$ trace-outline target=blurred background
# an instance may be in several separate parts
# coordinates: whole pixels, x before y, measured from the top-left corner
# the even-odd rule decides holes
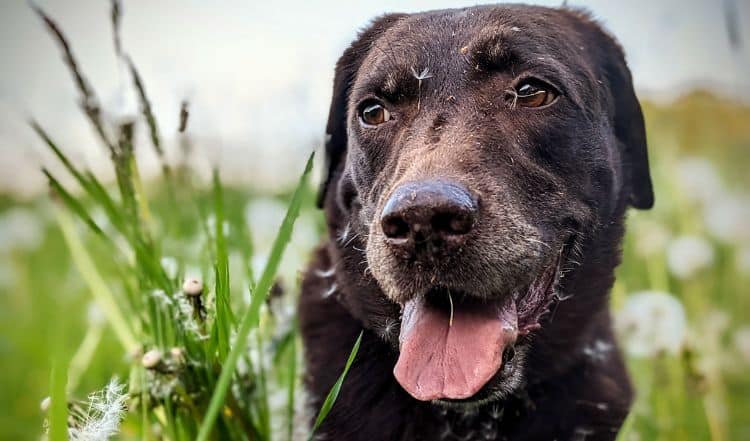
[[[637,0],[627,2],[569,1],[568,6],[588,8],[623,44],[645,112],[657,206],[651,211],[630,213],[623,263],[612,297],[617,326],[639,395],[627,429],[627,439],[750,439],[750,208],[748,167],[750,163],[750,2],[739,0]],[[121,42],[145,81],[169,162],[187,161],[197,183],[209,181],[211,169],[217,166],[227,188],[227,211],[249,225],[257,252],[252,265],[259,270],[286,207],[290,187],[296,182],[310,150],[321,150],[335,60],[369,19],[385,12],[405,12],[470,5],[474,2],[436,0],[359,2],[158,1],[133,0],[122,2]],[[100,316],[59,232],[41,166],[61,170],[27,122],[32,117],[50,133],[73,161],[108,182],[115,178],[108,155],[77,105],[78,95],[55,42],[25,0],[5,0],[0,3],[0,335],[0,439],[38,439],[42,432],[40,402],[47,394],[54,322],[65,318],[67,331],[62,343],[78,355],[82,340],[91,339],[86,368],[74,391],[85,398],[87,392],[101,387],[113,373],[126,374],[127,361]],[[141,113],[127,67],[113,49],[109,2],[101,0],[36,1],[60,24],[99,98],[106,119],[117,120]],[[281,270],[290,288],[321,232],[321,215],[312,207],[312,188]],[[145,181],[153,184],[154,211],[159,212],[160,161],[147,144],[148,131],[137,129],[139,169]],[[176,260],[191,262],[201,245],[189,244],[194,229],[187,226],[173,247]],[[189,102],[189,129],[184,135],[179,132],[181,103]],[[106,266],[107,254],[93,254]],[[530,2],[559,7],[560,2]],[[101,335],[91,336],[91,329],[101,328]]]

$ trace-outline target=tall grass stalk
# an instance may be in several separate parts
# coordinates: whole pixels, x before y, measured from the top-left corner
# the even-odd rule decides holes
[[[82,243],[76,231],[72,218],[64,209],[56,209],[55,214],[61,231],[70,251],[72,258],[95,300],[107,318],[124,349],[129,353],[135,352],[139,345],[130,325],[119,307],[114,294],[98,271],[91,257]]]
[[[237,333],[237,337],[233,347],[224,362],[220,377],[211,399],[208,410],[202,424],[196,440],[203,441],[207,439],[225,399],[237,362],[246,349],[247,341],[250,330],[257,327],[258,323],[260,306],[265,302],[278,270],[282,255],[291,237],[293,226],[299,214],[302,198],[303,190],[312,167],[314,155],[311,154],[295,191],[284,219],[272,247],[268,260],[252,295],[250,305],[243,318]]]

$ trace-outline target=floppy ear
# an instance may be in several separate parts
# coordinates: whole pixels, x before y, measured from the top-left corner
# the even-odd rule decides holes
[[[319,188],[317,203],[318,207],[322,208],[325,201],[327,192],[333,183],[345,156],[348,142],[347,135],[347,105],[351,87],[361,63],[376,39],[386,30],[407,14],[388,14],[379,17],[372,22],[369,27],[360,32],[356,40],[343,53],[336,65],[333,87],[333,91],[326,131],[325,152],[325,166],[326,174]]]
[[[608,80],[610,91],[613,101],[612,106],[615,136],[622,145],[624,149],[623,159],[627,185],[629,190],[628,203],[632,206],[639,209],[650,209],[654,203],[654,198],[649,168],[645,127],[642,111],[634,90],[630,71],[626,63],[622,49],[611,37],[607,36],[604,57],[604,72]]]

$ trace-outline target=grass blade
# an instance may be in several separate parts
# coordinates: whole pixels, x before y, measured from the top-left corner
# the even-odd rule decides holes
[[[103,237],[107,237],[104,233],[88,214],[82,204],[69,193],[51,174],[48,170],[44,169],[42,171],[48,179],[49,185],[55,196],[59,197],[67,207],[77,215],[83,221],[97,234]]]
[[[214,228],[216,252],[216,287],[215,291],[216,297],[216,319],[214,323],[220,360],[224,360],[229,352],[229,341],[231,329],[235,324],[235,320],[231,310],[230,301],[230,287],[228,253],[225,230],[224,196],[221,182],[219,177],[218,170],[214,170],[213,179],[214,214],[215,224]]]
[[[288,374],[287,382],[289,380],[287,402],[287,430],[288,440],[292,441],[294,436],[295,410],[296,382],[297,384],[297,339],[296,332],[292,332],[291,341],[289,347],[289,355],[290,359],[288,362]],[[296,323],[295,323],[294,329],[298,328]]]
[[[73,77],[75,83],[80,95],[80,103],[81,107],[105,145],[109,148],[110,152],[114,152],[114,146],[105,129],[101,114],[101,110],[98,99],[93,89],[83,74],[74,56],[71,48],[63,32],[56,22],[49,17],[40,7],[32,4],[32,8],[44,22],[47,28],[59,44],[63,52],[63,57],[66,64]]]
[[[134,335],[132,330],[115,299],[114,294],[97,270],[93,261],[77,234],[72,219],[65,210],[57,209],[55,211],[60,228],[73,260],[97,303],[105,314],[114,331],[124,348],[130,354],[138,348],[138,342]]]
[[[115,52],[119,57],[122,53],[122,47],[120,34],[122,14],[122,6],[120,0],[111,0],[111,9],[110,18],[112,26],[112,33]]]
[[[153,112],[150,100],[149,100],[141,77],[132,60],[126,56],[125,61],[131,73],[133,84],[139,98],[142,114],[148,126],[151,142],[158,157],[163,161],[164,159],[164,152],[162,146],[156,119]]]
[[[308,440],[312,440],[315,432],[324,421],[336,401],[346,376],[359,350],[363,334],[363,330],[359,335],[352,349],[343,371],[338,379],[329,392],[320,410],[312,429]]]
[[[237,362],[240,356],[245,353],[249,332],[252,328],[257,327],[260,307],[264,302],[273,283],[282,256],[291,236],[294,224],[299,214],[307,179],[312,168],[314,153],[309,157],[304,171],[295,190],[286,214],[275,240],[267,263],[253,293],[250,306],[245,313],[239,328],[236,341],[223,365],[221,373],[212,397],[206,414],[203,419],[196,441],[203,441],[207,440],[217,417],[226,397]]]
[[[67,428],[67,422],[68,414],[66,393],[67,373],[67,365],[62,354],[63,352],[62,347],[55,350],[56,354],[53,360],[52,368],[50,378],[51,389],[50,394],[50,410],[49,425],[50,423],[49,438],[50,441],[65,441],[68,439]]]

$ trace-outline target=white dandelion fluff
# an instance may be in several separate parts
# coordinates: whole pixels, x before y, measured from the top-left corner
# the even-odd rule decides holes
[[[704,220],[706,227],[711,235],[721,241],[732,244],[739,242],[747,243],[750,239],[750,201],[744,198],[738,196],[725,194],[719,197],[715,197],[706,203],[706,208],[704,212]]]
[[[689,236],[687,235],[678,237],[670,242],[667,248],[667,262],[670,272],[675,276],[681,279],[686,279],[694,275],[698,272],[710,266],[714,260],[714,251],[712,245],[706,240],[697,236]]]
[[[113,379],[103,390],[89,396],[88,408],[84,414],[78,417],[68,429],[69,439],[73,441],[105,441],[117,434],[126,409],[127,394],[125,392],[125,385],[120,383],[117,379]]]
[[[0,218],[0,250],[6,251],[16,249],[26,251],[32,251],[38,248],[41,244],[44,237],[45,228],[40,218],[28,209],[20,208],[15,208],[5,212]]]
[[[635,247],[639,255],[646,258],[653,256],[663,251],[670,239],[670,233],[668,229],[661,224],[654,221],[644,220],[636,224],[635,229],[636,238]]]
[[[143,356],[141,361],[143,366],[147,369],[152,369],[158,366],[162,359],[162,352],[156,349],[153,349],[146,352]]]
[[[687,332],[687,321],[683,306],[678,299],[667,293],[656,291],[644,291],[629,295],[623,308],[615,316],[615,327],[626,351],[634,357],[651,357],[662,353],[677,354],[683,347]]]
[[[177,276],[178,268],[178,264],[177,260],[173,257],[169,256],[165,256],[160,259],[160,263],[168,278],[173,279]]]
[[[711,162],[704,158],[696,157],[681,159],[677,164],[676,169],[676,173],[677,181],[681,188],[684,195],[692,200],[696,202],[703,203],[709,202],[719,194],[723,193],[723,188],[721,180],[715,166]]]

